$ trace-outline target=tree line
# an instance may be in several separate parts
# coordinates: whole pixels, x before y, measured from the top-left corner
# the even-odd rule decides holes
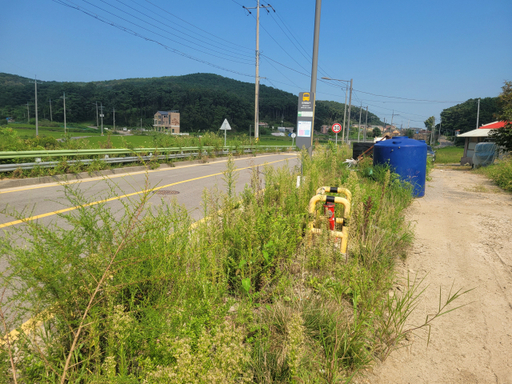
[[[92,122],[95,126],[96,118],[96,105],[103,106],[104,124],[111,125],[115,109],[116,126],[142,127],[150,128],[153,124],[153,117],[157,110],[179,110],[182,129],[189,132],[212,130],[217,130],[226,117],[235,131],[247,132],[254,124],[254,84],[239,81],[212,74],[197,73],[188,75],[153,78],[142,78],[87,82],[72,82],[38,81],[38,118],[63,122],[64,116],[63,98],[64,92],[66,99],[66,121],[75,123]],[[34,80],[0,72],[0,115],[2,119],[9,117],[19,122],[27,121],[27,113],[33,118],[35,114]],[[296,126],[298,96],[269,86],[261,85],[259,105],[260,111],[260,121],[275,126]],[[321,125],[343,121],[344,104],[331,101],[316,101],[315,127],[318,131]],[[368,116],[369,125],[381,123],[377,116],[370,112]],[[353,122],[357,121],[360,108],[353,106],[351,116]]]

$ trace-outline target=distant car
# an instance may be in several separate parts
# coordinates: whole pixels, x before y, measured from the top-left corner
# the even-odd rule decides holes
[[[430,158],[432,162],[435,162],[436,158],[436,153],[429,144],[428,146],[427,144],[427,159],[429,159]]]

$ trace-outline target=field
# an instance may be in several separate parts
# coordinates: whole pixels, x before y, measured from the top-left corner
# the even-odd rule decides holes
[[[153,147],[155,142],[153,136],[154,132],[150,131],[142,132],[135,130],[128,135],[112,131],[110,127],[104,127],[104,136],[101,136],[100,130],[95,128],[90,128],[84,124],[71,124],[67,126],[68,137],[79,137],[84,139],[82,141],[87,148],[104,147],[109,139],[113,148],[134,147]],[[34,125],[15,123],[17,124],[9,124],[8,127],[13,129],[20,138],[27,139],[35,138],[36,132]],[[55,139],[65,139],[63,124],[56,127],[48,127],[40,126],[38,129],[40,137],[51,137]],[[259,145],[292,145],[292,139],[289,137],[279,137],[268,135],[260,136]],[[233,145],[242,141],[249,143],[248,137],[242,134],[227,132],[227,145]],[[189,138],[196,138],[200,135],[196,133],[192,133]],[[223,135],[219,133],[218,136],[223,139]]]
[[[443,164],[459,164],[461,159],[463,155],[463,148],[461,147],[449,146],[451,147],[445,147],[440,149],[436,149],[436,163]]]

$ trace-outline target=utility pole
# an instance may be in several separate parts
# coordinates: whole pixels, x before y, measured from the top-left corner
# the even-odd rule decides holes
[[[115,108],[113,108],[113,131],[115,131]]]
[[[438,137],[440,138],[441,134],[442,118],[442,116],[440,119],[440,124],[439,133]]]
[[[66,123],[67,125],[66,118],[66,105],[65,100],[66,100],[65,96],[65,92],[63,92],[63,100],[64,116],[64,132],[66,135],[67,128]]]
[[[342,137],[342,141],[343,141],[345,137],[346,126],[346,122],[347,104],[347,99],[348,87],[348,83],[347,83],[345,88],[346,88],[345,96],[344,109],[343,127]]]
[[[53,121],[52,116],[52,108],[51,99],[49,99],[50,113],[50,120]]]
[[[393,128],[393,120],[394,116],[401,116],[398,114],[394,114],[394,109],[392,113],[391,125],[390,130],[394,129]]]
[[[349,140],[350,123],[351,119],[351,104],[353,85],[353,79],[351,79],[350,82],[350,92],[349,103],[348,118],[347,137],[346,141],[348,144]]]
[[[29,104],[27,101],[27,123],[31,122],[28,120],[30,120],[29,113]]]
[[[98,116],[99,118],[98,111],[98,106],[97,101],[95,102],[96,106],[96,121],[97,123],[96,128],[98,128],[99,123]]]
[[[361,127],[361,123],[362,107],[362,103],[361,101],[360,110],[359,122],[358,129],[358,142],[360,142],[360,137]]]
[[[476,129],[480,128],[479,127],[479,118],[480,102],[480,97],[478,100],[477,114]]]
[[[37,88],[37,80],[35,76],[35,111],[36,129],[36,137],[38,137],[38,111]]]
[[[366,108],[366,118],[364,134],[364,142],[366,142],[367,136],[368,119],[368,105]]]
[[[101,103],[100,110],[101,126],[101,136],[104,136],[103,131],[103,120],[104,116],[102,102]]]
[[[260,6],[260,0],[257,0],[257,7],[247,7],[243,6],[243,8],[247,10],[249,14],[251,14],[250,9],[257,9],[256,24],[256,50],[255,54],[256,58],[255,81],[255,126],[254,135],[256,140],[260,139],[259,138],[259,79],[260,81],[259,72],[259,55],[260,57],[259,48],[259,26],[260,12],[260,8],[265,8],[269,14],[268,7],[275,11],[273,7],[269,4]]]

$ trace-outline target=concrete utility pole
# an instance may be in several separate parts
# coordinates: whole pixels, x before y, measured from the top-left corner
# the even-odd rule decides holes
[[[366,118],[364,134],[364,142],[366,142],[367,136],[368,119],[368,105],[366,108]]]
[[[38,108],[37,91],[37,80],[35,76],[35,111],[36,129],[36,137],[38,137]]]
[[[441,134],[442,118],[440,118],[440,119],[440,124],[439,133],[438,137],[440,138]]]
[[[51,99],[49,99],[50,113],[50,120],[53,121],[52,116],[52,108]]]
[[[476,129],[480,128],[479,127],[479,119],[480,103],[480,97],[478,100],[477,114]]]
[[[100,111],[101,127],[101,136],[104,136],[103,131],[103,120],[104,116],[102,103],[101,101]]]
[[[29,104],[27,101],[27,123],[29,123],[29,118],[30,120],[29,113]]]
[[[435,131],[435,116],[434,118],[433,127],[431,133],[430,145],[432,145],[433,139],[434,141]]]
[[[361,101],[360,110],[359,122],[358,129],[358,142],[360,142],[361,123],[362,109],[362,103]]]
[[[345,137],[346,123],[347,103],[348,83],[347,82],[345,89],[346,88],[345,96],[344,109],[343,127],[342,136],[342,140],[343,142]]]
[[[394,109],[392,113],[391,125],[390,130],[393,129],[393,120],[394,116],[401,116],[398,114],[394,114]]]
[[[98,128],[99,123],[98,116],[99,118],[98,111],[98,106],[97,101],[95,102],[96,106],[96,121],[97,123],[96,128]]]
[[[351,119],[351,104],[353,85],[353,79],[351,79],[350,82],[350,89],[349,104],[348,117],[347,136],[346,141],[348,144],[349,140],[350,123]]]
[[[65,92],[63,92],[63,100],[64,116],[64,132],[66,135],[67,128],[66,123],[67,125],[66,118],[66,105],[65,100],[66,100],[65,96]]]
[[[275,12],[274,8],[270,4],[264,5],[260,5],[260,0],[257,0],[257,7],[242,7],[245,9],[251,14],[250,9],[257,9],[256,24],[256,50],[255,54],[256,58],[255,83],[255,126],[254,135],[256,140],[260,139],[259,138],[259,79],[260,81],[259,72],[259,55],[260,57],[259,48],[259,26],[260,12],[260,8],[264,8],[269,13],[268,7],[270,8]]]
[[[347,107],[347,102],[348,84],[349,80],[334,79],[332,78],[326,77],[322,77],[322,79],[327,80],[343,82],[345,82],[345,95],[344,112],[343,123],[341,135],[342,143],[345,139],[346,117]]]
[[[113,131],[115,131],[115,108],[113,108]]]

